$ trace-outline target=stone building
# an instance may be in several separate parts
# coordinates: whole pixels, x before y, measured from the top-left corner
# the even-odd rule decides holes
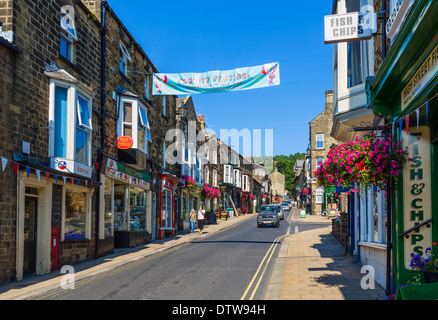
[[[278,195],[281,199],[285,194],[285,177],[286,176],[281,173],[277,171],[279,170],[275,167],[273,172],[269,175],[269,179],[271,186],[271,201],[273,201],[274,197]]]
[[[102,80],[102,86],[105,93],[103,104],[104,115],[103,138],[103,145],[101,157],[100,177],[102,182],[99,222],[99,237],[102,248],[102,254],[106,253],[113,243],[114,247],[134,247],[152,240],[175,234],[175,216],[177,203],[173,203],[179,179],[175,176],[177,165],[168,161],[166,151],[171,142],[166,140],[166,134],[175,127],[176,111],[176,96],[152,96],[153,74],[159,72],[146,54],[106,1],[96,0],[83,1],[93,11],[97,21],[104,21],[104,34],[101,40],[104,51],[102,58],[102,65],[105,71]],[[116,145],[119,137],[132,137],[132,146],[128,150]]]
[[[0,21],[3,22],[1,34],[9,39],[0,38],[0,156],[5,167],[0,174],[1,185],[0,202],[1,235],[0,242],[0,282],[19,280],[29,274],[45,274],[66,264],[73,264],[93,258],[96,254],[96,208],[98,180],[96,176],[95,165],[97,161],[101,135],[100,127],[101,105],[100,78],[100,37],[101,26],[82,1],[64,1],[64,5],[54,1],[0,1]]]
[[[318,187],[315,179],[313,173],[319,168],[320,164],[325,162],[327,158],[327,155],[333,146],[341,144],[340,142],[333,138],[331,135],[333,123],[333,91],[330,90],[325,92],[326,101],[325,104],[325,109],[309,123],[310,151],[310,172],[309,170],[310,181],[308,181],[307,186],[311,191],[311,213],[314,214],[320,213],[327,209],[327,195],[324,187]]]

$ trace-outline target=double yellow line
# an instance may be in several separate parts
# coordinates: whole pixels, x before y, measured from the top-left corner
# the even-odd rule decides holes
[[[258,276],[260,277],[259,278],[254,288],[250,297],[249,296],[249,300],[253,300],[254,296],[257,291],[262,279],[263,279],[264,275],[265,274],[270,261],[276,248],[282,239],[288,235],[284,235],[276,238],[263,259],[259,266],[257,271],[251,281],[243,295],[240,300],[245,300],[245,299],[257,278]],[[264,264],[264,267],[262,272],[259,276],[259,273],[262,268]]]

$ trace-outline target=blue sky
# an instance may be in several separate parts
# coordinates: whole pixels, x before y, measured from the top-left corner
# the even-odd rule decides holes
[[[228,70],[241,67],[254,66],[272,62],[280,62],[281,86],[237,92],[200,95],[192,95],[198,114],[205,115],[207,125],[219,135],[220,129],[263,129],[274,129],[274,155],[287,155],[306,151],[309,141],[309,122],[325,109],[325,91],[333,89],[333,75],[332,68],[333,50],[332,45],[324,45],[324,15],[331,14],[332,0],[304,1],[236,1],[180,1],[108,0],[111,6],[160,72],[164,73],[203,72],[215,70]]]

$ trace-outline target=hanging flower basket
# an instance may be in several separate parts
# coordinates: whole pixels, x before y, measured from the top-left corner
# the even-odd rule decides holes
[[[203,191],[207,197],[214,198],[219,198],[221,195],[221,193],[219,189],[214,188],[210,187],[206,184],[204,184],[204,188]]]
[[[354,140],[331,149],[325,163],[321,164],[319,169],[313,173],[319,186],[331,186],[336,185],[347,189],[351,189],[351,184],[355,182],[361,187],[376,186],[383,190],[386,186],[386,182],[394,179],[403,171],[403,166],[413,159],[408,158],[408,152],[401,147],[401,142],[397,143],[393,142],[390,136],[380,137],[373,133],[367,133],[361,138],[358,137]],[[358,191],[353,188],[353,192]]]
[[[311,193],[311,190],[309,188],[305,188],[306,189],[303,189],[302,193],[304,194],[302,195],[307,195]]]
[[[185,183],[185,187],[190,190],[190,189],[194,189],[196,185],[196,180],[189,176],[182,176],[181,179],[183,179]]]
[[[250,196],[249,194],[249,198],[252,200],[256,199],[255,198],[255,196],[251,194]]]
[[[262,195],[262,198],[266,198],[265,199],[270,197],[268,195],[268,193],[267,195],[266,193]]]

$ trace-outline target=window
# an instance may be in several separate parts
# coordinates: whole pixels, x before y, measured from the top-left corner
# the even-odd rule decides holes
[[[213,186],[218,186],[217,173],[217,171],[215,170],[213,170]]]
[[[105,237],[109,237],[113,236],[113,224],[112,213],[114,210],[113,206],[114,200],[113,196],[114,194],[114,186],[113,179],[110,179],[106,178],[105,181],[105,185],[104,202],[105,206],[104,219],[104,231]]]
[[[134,142],[132,148],[140,150],[148,156],[149,154],[149,146],[152,141],[150,129],[150,125],[148,119],[148,115],[146,107],[144,106],[136,99],[120,98],[119,104],[118,137],[125,136],[133,137],[132,138]]]
[[[138,188],[133,187],[129,187],[130,201],[130,220],[129,231],[136,232],[146,232],[146,194],[145,190]]]
[[[208,167],[205,167],[204,175],[204,179],[206,184],[210,184],[210,172]]]
[[[162,155],[163,157],[163,161],[162,166],[164,170],[166,167],[166,143],[164,139],[163,144],[163,151]]]
[[[218,163],[217,160],[217,154],[218,156],[217,151],[218,150],[213,150],[213,157],[212,164],[216,164]]]
[[[322,134],[317,134],[316,137],[316,149],[324,149],[324,135]]]
[[[317,158],[316,161],[316,167],[317,169],[321,167],[321,164],[325,163],[324,162],[324,158]]]
[[[138,149],[139,149],[143,151],[148,155],[148,146],[149,142],[152,142],[150,131],[150,128],[147,115],[147,110],[139,105],[138,111],[139,109],[138,131]]]
[[[121,41],[120,44],[120,70],[126,77],[128,74],[128,61],[131,62],[132,62],[131,58],[128,51],[125,46]]]
[[[250,176],[248,175],[243,175],[242,177],[243,183],[242,187],[243,191],[248,192],[250,191],[250,178],[249,180]]]
[[[70,13],[63,10],[61,17],[61,25],[60,48],[60,54],[71,62],[74,63],[74,41],[78,40],[75,26],[75,22]]]
[[[241,174],[240,170],[236,169],[234,169],[234,184],[237,188],[241,188]]]
[[[89,211],[88,204],[88,198],[87,193],[83,192],[74,191],[66,188],[65,209],[65,225],[64,240],[72,240],[87,239],[87,212]]]
[[[148,75],[145,77],[144,84],[145,97],[148,101],[150,97],[150,84],[149,75]]]
[[[163,114],[165,116],[167,115],[166,110],[166,96],[163,96],[162,104],[163,110],[162,108]]]
[[[231,165],[224,165],[224,182],[227,183],[232,184],[233,181],[232,176],[232,172]]]
[[[50,86],[50,90],[49,121],[51,129],[49,132],[49,158],[60,158],[79,162],[89,166],[91,162],[92,130],[93,132],[92,119],[92,100],[85,95],[85,92],[79,92],[76,87],[52,79]]]
[[[92,129],[91,116],[91,104],[84,98],[78,95],[77,110],[76,132],[75,155],[75,160],[82,163],[87,164],[89,159],[89,155],[91,147],[89,142]]]
[[[364,72],[365,68],[365,63],[367,59],[363,59],[368,56],[367,53],[364,56],[362,53],[367,51],[366,46],[367,41],[355,41],[347,43],[347,87],[350,88],[364,83],[364,74],[368,72]],[[360,0],[350,0],[346,2],[346,6],[347,12],[356,12],[360,11]]]

